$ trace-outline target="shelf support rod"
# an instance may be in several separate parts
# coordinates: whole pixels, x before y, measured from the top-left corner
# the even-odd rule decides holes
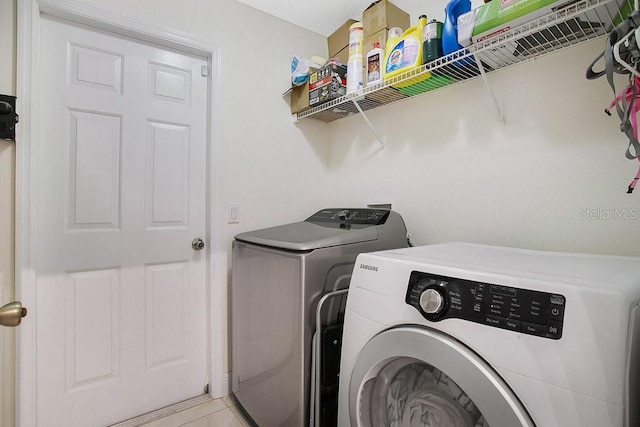
[[[500,123],[505,124],[505,120],[500,106],[490,85],[489,84],[487,77],[482,64],[480,60],[477,55],[474,55],[475,60],[478,68],[480,72],[484,83],[486,88],[492,99],[495,107],[498,113],[498,118]]]
[[[379,143],[384,147],[385,145],[381,138],[372,124],[358,103],[356,98],[355,97],[352,101],[367,124],[376,138]]]

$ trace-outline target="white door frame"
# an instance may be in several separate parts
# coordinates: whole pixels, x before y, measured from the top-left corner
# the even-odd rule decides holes
[[[219,46],[187,34],[86,5],[73,0],[19,0],[17,4],[17,94],[20,123],[16,130],[16,235],[15,262],[16,296],[28,308],[35,308],[36,258],[38,240],[36,211],[38,167],[35,154],[40,143],[47,143],[38,131],[39,115],[39,92],[37,83],[40,73],[47,71],[39,68],[39,42],[42,14],[55,16],[92,27],[117,33],[138,40],[152,43],[207,58],[209,65],[208,119],[207,128],[208,172],[207,192],[208,200],[207,232],[209,247],[207,279],[209,335],[208,344],[208,365],[211,397],[226,396],[228,386],[223,364],[226,306],[226,252],[223,241],[222,176],[220,161],[221,147],[216,117],[220,103],[218,95],[221,82]],[[16,355],[16,426],[21,427],[36,427],[36,326],[33,316],[28,316],[18,329]]]

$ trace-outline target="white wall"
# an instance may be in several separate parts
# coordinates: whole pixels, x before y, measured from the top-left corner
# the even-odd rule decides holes
[[[14,237],[15,142],[0,140],[0,307],[13,299],[14,291],[13,287],[14,275],[14,253],[13,249]],[[15,58],[16,54],[15,41],[15,17],[16,5],[15,0],[0,1],[0,94],[7,95],[15,95]],[[13,329],[0,327],[0,425],[5,426],[13,425],[14,346],[12,345],[15,334]]]
[[[490,83],[504,111],[506,124],[499,124],[494,107],[481,78],[372,111],[369,116],[388,146],[381,151],[361,117],[351,117],[333,123],[331,129],[331,186],[342,189],[338,203],[360,205],[373,201],[389,201],[404,217],[416,245],[448,241],[467,241],[548,250],[639,255],[638,236],[640,229],[640,189],[634,194],[626,194],[627,186],[638,169],[638,162],[625,159],[626,139],[619,131],[617,118],[606,116],[603,111],[613,95],[604,78],[590,82],[584,77],[587,66],[604,46],[604,40],[600,39],[488,75]],[[615,209],[626,218],[615,217]],[[600,219],[584,219],[592,215]]]

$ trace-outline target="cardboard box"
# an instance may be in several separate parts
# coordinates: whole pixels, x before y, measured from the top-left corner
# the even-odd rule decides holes
[[[404,31],[410,27],[410,18],[409,14],[387,0],[378,0],[364,10],[362,20],[364,27],[364,36],[365,38],[374,34],[383,29],[387,29],[394,27],[400,27]]]
[[[388,35],[388,30],[389,29],[385,28],[371,35],[364,38],[363,45],[363,55],[366,59],[366,54],[372,49],[375,42],[379,42],[381,48],[386,50],[386,43]]]
[[[349,63],[348,62],[349,52],[349,47],[347,46],[340,51],[336,54],[329,57],[329,59],[337,59],[341,62],[345,64]]]
[[[291,114],[298,113],[307,109],[310,107],[309,102],[309,81],[300,86],[295,86],[291,88],[290,100]]]
[[[327,41],[328,49],[328,53],[329,57],[332,57],[349,45],[349,40],[350,26],[354,23],[359,21],[349,19],[341,26],[328,37]]]
[[[574,2],[573,0],[495,0],[482,5],[477,11],[472,38],[473,43],[481,41],[508,31],[515,27],[543,16]]]
[[[336,98],[340,97],[346,94],[346,82],[347,66],[342,64],[328,63],[310,75],[309,84],[309,106],[315,106]]]

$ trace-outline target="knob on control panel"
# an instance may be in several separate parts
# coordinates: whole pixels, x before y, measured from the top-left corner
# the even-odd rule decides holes
[[[435,289],[431,288],[423,291],[420,297],[419,302],[421,307],[426,314],[437,314],[441,313],[445,306],[445,302],[441,292]]]
[[[345,220],[349,219],[350,213],[350,211],[346,209],[345,209],[338,213],[338,218],[341,220]]]

